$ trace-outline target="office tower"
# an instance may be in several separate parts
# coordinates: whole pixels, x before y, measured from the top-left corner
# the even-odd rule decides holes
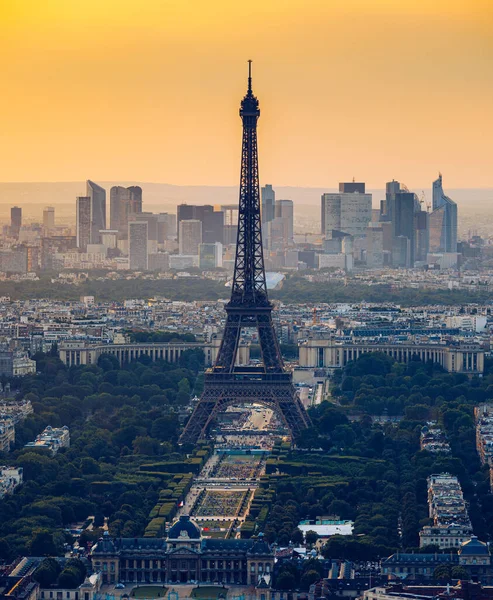
[[[312,269],[316,268],[317,255],[314,250],[302,250],[298,252],[298,260],[306,265],[307,268]]]
[[[365,234],[366,229],[372,218],[372,195],[365,192],[365,184],[358,182],[351,182],[347,183],[339,183],[339,193],[327,193],[322,195],[321,200],[322,226],[322,234],[330,239],[332,230],[343,232],[355,236],[361,236]]]
[[[430,214],[426,211],[421,210],[416,212],[415,213],[415,261],[425,262],[429,251],[429,222]]]
[[[223,245],[229,245],[236,244],[237,239],[238,223],[238,217],[239,211],[237,203],[232,205],[222,205],[221,210],[224,215],[224,222]]]
[[[420,211],[420,205],[415,194],[402,187],[399,182],[395,180],[386,184],[386,199],[384,205],[385,212],[382,219],[391,222],[392,238],[392,265],[396,267],[414,267],[415,241],[415,213]],[[406,243],[403,237],[407,239],[409,243]]]
[[[129,265],[129,270],[147,270],[148,266],[148,225],[147,221],[131,221],[128,223]]]
[[[353,181],[351,182],[339,182],[339,193],[345,193],[352,194],[354,193],[365,194],[365,182],[357,182]]]
[[[40,267],[40,250],[39,246],[26,246],[27,260],[27,272],[37,272]]]
[[[383,242],[383,254],[384,266],[392,266],[392,224],[390,221],[386,221],[382,220],[380,223],[380,227],[382,228]]]
[[[56,269],[57,265],[56,254],[70,251],[74,251],[77,247],[77,236],[51,236],[49,237],[42,237],[41,242],[40,266],[42,270],[49,270]]]
[[[381,210],[380,208],[374,209],[372,207],[371,216],[371,222],[374,223],[379,223],[380,221],[381,214]]]
[[[157,252],[159,253],[149,254],[148,257],[148,270],[150,271],[163,272],[168,271],[170,267],[169,262],[169,257],[170,255],[166,252]]]
[[[195,219],[191,219],[187,220],[183,220],[179,222],[179,255],[199,255],[199,245],[203,242],[202,235],[202,221]]]
[[[168,240],[172,240],[176,239],[177,229],[177,215],[170,213],[159,213],[157,216],[157,239],[158,243],[162,244]]]
[[[394,236],[392,240],[392,265],[395,267],[401,267],[408,268],[413,266],[411,262],[411,242],[408,236],[401,235],[399,236]]]
[[[45,232],[49,232],[53,230],[55,226],[55,207],[46,207],[43,211],[43,227]]]
[[[90,180],[87,180],[86,191],[86,197],[90,198],[91,221],[90,240],[90,244],[100,244],[100,236],[99,231],[106,229],[106,190]]]
[[[382,226],[369,226],[366,231],[366,236],[365,240],[366,244],[366,263],[368,268],[381,268],[384,264],[384,232]]]
[[[285,199],[276,201],[275,206],[275,219],[281,219],[284,224],[284,242],[285,246],[293,243],[294,215],[294,208],[293,201]]]
[[[200,244],[199,249],[199,267],[202,269],[212,269],[222,267],[223,250],[223,246],[219,241],[214,243],[204,243]]]
[[[287,245],[287,224],[285,219],[275,217],[274,219],[266,223],[265,232],[265,237],[264,241],[266,249],[270,251],[281,251],[285,249]]]
[[[110,191],[110,229],[119,231],[121,237],[126,237],[128,233],[128,222],[131,215],[142,213],[142,189],[138,186],[132,186],[127,188],[120,186],[113,186]]]
[[[275,218],[275,204],[276,206],[275,197],[275,191],[270,183],[261,188],[262,208],[262,224],[264,225],[271,221]]]
[[[130,200],[129,213],[141,213],[143,209],[143,200],[142,198],[143,194],[141,186],[130,186],[128,189],[130,193]]]
[[[414,227],[415,201],[415,194],[408,192],[400,192],[394,195],[395,201],[392,205],[393,217],[392,221],[393,243],[393,254],[395,245],[397,242],[398,251],[395,262],[393,257],[393,266],[414,267],[415,231]],[[399,238],[406,238],[409,242],[408,246],[405,246],[404,241]],[[407,253],[404,259],[404,247],[407,248]]]
[[[228,205],[222,205],[221,210],[224,215],[224,226],[233,226],[238,227],[238,218],[239,212],[238,205],[234,204]]]
[[[23,245],[19,245],[14,248],[0,249],[0,271],[6,273],[11,273],[22,274],[28,272],[28,254],[27,247]]]
[[[144,221],[148,223],[148,240],[151,240],[157,243],[158,237],[158,215],[153,213],[147,212],[140,212],[142,213],[130,214],[127,221],[131,222],[140,221]]]
[[[112,250],[117,248],[118,230],[101,230],[100,232],[101,240],[101,244],[108,250]]]
[[[440,172],[438,179],[433,182],[433,210],[430,216],[430,252],[435,253],[457,253],[457,239],[458,217],[457,204],[444,194],[442,184],[442,176]]]
[[[76,198],[76,241],[77,247],[81,252],[86,252],[88,243],[90,245],[91,233],[91,198],[87,196],[82,196]]]
[[[131,194],[129,189],[121,186],[113,186],[110,190],[110,230],[118,230],[121,235],[126,235],[128,232],[128,217],[130,210],[130,198]]]
[[[218,241],[222,243],[224,234],[224,213],[221,211],[214,211],[213,205],[206,205],[202,206],[182,204],[177,206],[178,236],[178,242],[180,238],[180,222],[183,220],[200,220],[202,224],[202,242],[212,243]]]
[[[18,238],[19,236],[20,229],[22,225],[22,208],[15,206],[11,208],[11,218],[10,235],[15,238]]]
[[[391,198],[401,191],[400,183],[394,180],[391,182],[386,183],[386,199],[383,201],[381,201],[381,211],[383,217],[384,215],[386,221],[392,221],[392,207]]]

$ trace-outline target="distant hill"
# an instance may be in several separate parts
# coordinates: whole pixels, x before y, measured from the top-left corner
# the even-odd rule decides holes
[[[85,193],[85,182],[0,183],[0,221],[5,222],[9,217],[10,206],[19,205],[24,209],[25,221],[40,220],[44,206],[52,205],[57,207],[57,218],[69,222],[75,221],[75,197]],[[176,211],[176,205],[182,203],[211,204],[215,205],[236,203],[238,199],[238,186],[181,186],[162,183],[127,181],[96,181],[108,190],[114,185],[140,185],[143,189],[144,209],[156,212]],[[493,188],[483,189],[446,189],[444,190],[458,205],[462,230],[475,228],[493,230]],[[332,192],[337,188],[315,188],[275,186],[277,199],[289,198],[295,202],[295,219],[302,221],[319,221],[321,193]],[[385,193],[383,189],[368,189],[373,195],[373,204],[376,209]],[[425,191],[426,203],[431,201],[431,188]],[[420,196],[423,190],[416,188],[414,191]]]

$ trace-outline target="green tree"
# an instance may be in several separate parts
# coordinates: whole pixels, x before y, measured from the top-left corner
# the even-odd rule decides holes
[[[35,571],[33,575],[34,579],[39,583],[41,588],[48,588],[56,583],[59,574],[61,569],[58,562],[52,558],[45,558],[40,564]]]
[[[433,577],[434,579],[439,581],[450,582],[452,578],[450,566],[443,564],[445,565],[440,565],[436,567],[433,573]]]
[[[277,576],[276,579],[276,585],[275,583],[276,588],[284,591],[293,590],[295,587],[296,581],[295,577],[291,572],[282,570]]]
[[[139,436],[134,439],[132,443],[133,449],[133,454],[139,454],[151,456],[157,455],[159,452],[159,442],[156,440],[148,436]]]
[[[312,530],[308,530],[305,535],[305,543],[311,546],[315,544],[318,539],[319,535],[318,537],[318,533]]]
[[[464,580],[469,580],[470,578],[469,572],[461,565],[457,565],[451,568],[451,578],[455,580],[457,579]]]
[[[45,529],[38,529],[33,532],[33,536],[30,545],[30,552],[32,556],[57,556],[59,549],[54,540],[53,533]]]
[[[311,585],[320,579],[320,574],[315,570],[307,570],[302,576],[300,580],[300,586],[303,591],[308,591]]]

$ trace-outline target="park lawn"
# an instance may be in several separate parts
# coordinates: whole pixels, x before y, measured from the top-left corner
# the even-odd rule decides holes
[[[193,589],[191,593],[191,597],[200,600],[216,600],[221,597],[222,598],[226,598],[227,594],[227,588],[216,586],[202,586]]]
[[[132,590],[131,595],[132,598],[143,599],[147,599],[164,598],[168,590],[168,587],[158,586],[141,586]]]

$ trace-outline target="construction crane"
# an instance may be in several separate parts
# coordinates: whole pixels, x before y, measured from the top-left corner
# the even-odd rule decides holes
[[[426,202],[426,195],[423,189],[421,192],[419,201],[422,208],[423,210],[423,206],[427,206],[426,207],[427,212],[430,212],[431,208],[431,204],[430,202]]]

